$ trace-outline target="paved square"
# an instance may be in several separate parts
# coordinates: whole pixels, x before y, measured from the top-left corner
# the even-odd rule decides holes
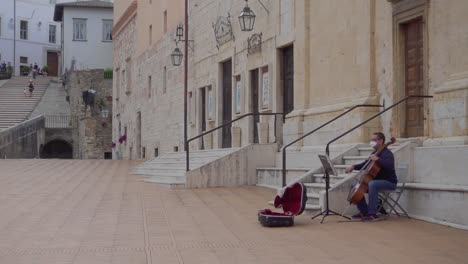
[[[190,190],[168,189],[143,182],[127,172],[135,162],[123,161],[81,160],[0,160],[0,264],[28,263],[39,264],[68,263],[85,264],[120,263],[124,264],[155,263],[371,263],[468,263],[468,232],[420,221],[394,218],[376,223],[339,223],[337,218],[328,218],[328,222],[322,225],[306,216],[296,217],[296,226],[289,228],[265,228],[260,226],[256,217],[256,210],[268,207],[266,201],[271,200],[274,194],[268,190],[256,187],[201,189]]]

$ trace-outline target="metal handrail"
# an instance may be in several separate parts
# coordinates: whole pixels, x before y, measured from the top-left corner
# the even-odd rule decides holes
[[[352,128],[338,136],[329,142],[327,143],[326,150],[326,154],[329,158],[329,148],[330,144],[334,142],[353,131],[354,130],[367,123],[375,118],[379,116],[398,105],[403,102],[408,100],[410,98],[433,98],[433,96],[427,95],[411,95],[404,98],[378,113],[361,123]]]
[[[279,115],[283,116],[283,122],[284,124],[285,117],[284,113],[247,113],[237,118],[222,124],[214,128],[204,132],[198,135],[187,140],[185,148],[186,150],[186,171],[190,171],[189,156],[189,143],[192,141],[217,130],[233,123],[246,117],[251,116],[275,116],[274,123],[274,133],[275,139],[274,143],[278,142],[277,141],[277,137],[276,128],[277,120],[276,116]]]
[[[78,126],[78,116],[72,115],[45,115],[45,128],[77,128]]]
[[[294,144],[317,131],[322,128],[342,117],[355,109],[361,107],[385,107],[382,105],[362,104],[353,107],[349,109],[341,114],[330,120],[318,127],[304,135],[293,141],[289,143],[282,148],[282,187],[286,186],[286,149],[290,146]]]

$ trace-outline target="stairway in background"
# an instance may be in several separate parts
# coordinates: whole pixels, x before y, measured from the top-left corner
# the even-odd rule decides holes
[[[29,77],[15,77],[9,80],[0,87],[0,131],[25,121],[35,108],[48,88],[51,78],[39,76],[34,80],[35,88],[32,97],[29,97],[29,91],[27,91],[26,97],[23,92],[25,87],[27,90],[29,83]]]
[[[147,161],[132,169],[132,173],[138,175],[143,176],[145,182],[155,183],[167,186],[173,188],[185,188],[186,178],[186,152],[169,152],[151,160]],[[190,169],[192,170],[200,167],[232,153],[238,149],[220,149],[196,151],[190,151]]]

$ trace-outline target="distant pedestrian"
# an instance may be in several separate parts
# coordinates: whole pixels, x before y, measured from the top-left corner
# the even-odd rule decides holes
[[[35,63],[33,67],[33,79],[36,79],[36,75],[37,75],[39,70],[38,67],[37,63]]]
[[[29,91],[29,96],[32,97],[32,94],[34,90],[34,86],[32,78],[31,80],[30,78],[28,87]]]
[[[62,77],[62,85],[65,90],[65,88],[67,80],[67,76],[65,72]]]

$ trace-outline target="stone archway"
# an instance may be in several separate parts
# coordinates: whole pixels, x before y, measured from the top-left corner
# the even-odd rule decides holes
[[[72,159],[73,157],[73,147],[67,142],[63,140],[58,139],[50,141],[46,144],[45,144],[40,153],[40,158],[45,159]]]

